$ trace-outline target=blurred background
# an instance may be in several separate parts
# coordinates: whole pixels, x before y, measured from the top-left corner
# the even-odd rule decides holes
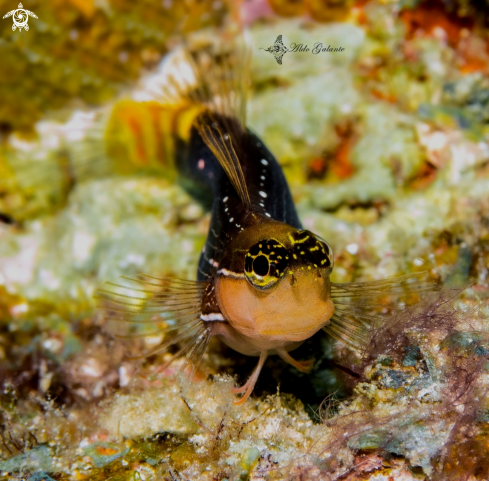
[[[474,294],[485,300],[489,279],[489,3],[485,0],[160,0],[156,1],[94,0],[34,1],[0,0],[0,17],[20,7],[37,15],[28,17],[28,30],[12,30],[14,14],[0,21],[0,368],[1,472],[4,479],[50,473],[50,479],[88,479],[85,468],[74,468],[67,460],[81,445],[94,479],[106,479],[110,456],[122,456],[118,447],[89,448],[111,436],[109,428],[100,429],[86,413],[100,411],[100,401],[164,382],[155,377],[165,355],[129,362],[124,355],[150,348],[155,339],[126,346],[113,340],[95,309],[94,291],[106,282],[137,273],[195,279],[198,256],[206,238],[210,214],[187,194],[175,170],[169,131],[182,113],[168,107],[163,98],[165,79],[179,61],[182,47],[196,51],[212,43],[225,44],[235,37],[244,37],[252,55],[248,124],[264,141],[283,166],[304,226],[328,240],[335,254],[334,282],[379,278],[418,271],[426,262],[436,267],[448,283],[471,284]],[[303,347],[299,357],[316,357],[318,362],[310,377],[271,360],[255,389],[260,398],[279,390],[301,399],[309,416],[315,420],[322,400],[333,393],[340,399],[351,393],[352,379],[333,364],[341,348],[321,337]],[[243,381],[255,363],[215,343],[205,359],[205,375],[226,372]],[[342,52],[287,52],[280,66],[267,50],[281,34],[283,43],[342,48]],[[36,448],[35,462],[25,456]],[[54,469],[54,450],[61,460]],[[41,457],[39,446],[51,446]]]

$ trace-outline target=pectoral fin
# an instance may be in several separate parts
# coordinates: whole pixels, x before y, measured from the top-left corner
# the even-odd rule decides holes
[[[419,302],[422,293],[432,292],[440,289],[440,284],[430,272],[424,272],[380,280],[363,282],[356,282],[341,284],[331,283],[331,296],[336,310],[329,323],[322,329],[337,340],[345,344],[351,349],[361,353],[366,350],[376,329],[384,323],[385,316],[407,305]]]
[[[114,335],[119,338],[134,338],[139,337],[162,336],[162,341],[154,348],[138,357],[146,357],[160,352],[177,343],[181,344],[179,355],[185,354],[188,361],[194,365],[194,371],[202,358],[211,335],[210,330],[201,319],[202,309],[202,300],[205,292],[208,287],[208,282],[197,282],[168,278],[158,278],[146,275],[138,275],[134,278],[123,277],[120,284],[108,283],[108,288],[99,290],[96,295],[100,300],[100,306],[103,311],[105,318],[117,324],[117,330]],[[125,324],[126,330],[121,332],[121,323]]]

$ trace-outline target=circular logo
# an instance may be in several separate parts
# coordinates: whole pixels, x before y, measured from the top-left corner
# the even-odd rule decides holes
[[[20,32],[23,28],[27,31],[29,30],[28,21],[29,16],[36,18],[38,18],[34,13],[28,10],[24,9],[22,4],[20,2],[17,9],[9,12],[3,16],[4,19],[11,16],[13,21],[12,30],[14,31],[18,28]]]
[[[27,10],[21,9],[20,8],[16,10],[15,11],[13,15],[13,24],[12,28],[15,32],[16,27],[20,29],[25,28],[26,32],[29,28],[27,24],[28,22],[28,15],[26,11]]]

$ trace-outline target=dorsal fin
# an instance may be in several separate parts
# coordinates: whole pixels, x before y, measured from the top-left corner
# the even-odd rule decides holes
[[[218,45],[211,45],[196,52],[185,50],[176,75],[168,80],[165,91],[165,97],[187,101],[192,104],[200,104],[205,108],[204,113],[200,115],[195,125],[203,140],[218,160],[243,203],[250,209],[252,205],[240,161],[240,140],[247,132],[245,124],[249,55],[247,50],[233,40],[228,47],[223,47],[224,42]]]
[[[213,153],[225,171],[228,177],[244,205],[251,209],[251,202],[241,165],[233,145],[231,134],[222,132],[217,122],[212,122],[210,125],[205,122],[201,121],[197,123],[197,128],[205,143]]]

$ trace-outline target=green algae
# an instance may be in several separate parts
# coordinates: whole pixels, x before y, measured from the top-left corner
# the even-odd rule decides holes
[[[367,450],[375,450],[384,447],[388,438],[388,434],[383,431],[376,431],[362,434],[359,436],[350,440],[348,443],[349,447],[353,449],[362,451]]]
[[[443,349],[451,349],[456,355],[471,356],[487,356],[489,353],[489,341],[486,336],[479,332],[465,332],[455,331],[445,338],[440,345]]]
[[[0,463],[0,470],[8,472],[17,472],[24,469],[35,470],[41,470],[50,472],[52,467],[53,467],[52,454],[49,448],[41,445],[22,454],[20,454]]]
[[[261,454],[259,450],[253,447],[245,451],[241,460],[239,463],[239,466],[242,470],[239,476],[240,481],[249,481],[250,472],[256,465],[259,458]]]
[[[54,481],[54,479],[45,472],[41,472],[43,471],[36,473],[30,477],[29,476],[28,481]]]
[[[412,367],[416,365],[418,361],[422,359],[421,349],[417,346],[409,346],[405,348],[406,353],[402,360],[402,365],[408,367]]]

